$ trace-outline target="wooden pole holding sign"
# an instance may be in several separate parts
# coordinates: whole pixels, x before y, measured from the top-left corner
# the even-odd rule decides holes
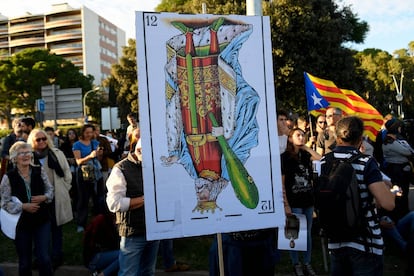
[[[222,237],[221,233],[217,233],[217,239],[218,249],[219,267],[219,274],[220,276],[224,276],[225,275],[224,270],[224,265],[223,252],[222,241]]]

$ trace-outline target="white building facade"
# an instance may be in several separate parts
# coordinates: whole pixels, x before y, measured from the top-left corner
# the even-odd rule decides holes
[[[52,10],[48,13],[37,15],[29,14],[22,16],[10,18],[0,15],[0,58],[12,55],[28,48],[44,48],[74,63],[83,74],[95,76],[94,85],[100,85],[102,80],[106,79],[110,74],[112,64],[117,63],[122,54],[122,49],[126,44],[126,38],[125,31],[119,28],[107,20],[86,7],[74,8],[65,3],[52,5]]]

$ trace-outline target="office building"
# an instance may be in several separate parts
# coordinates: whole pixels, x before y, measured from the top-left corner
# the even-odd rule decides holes
[[[36,15],[30,14],[12,18],[7,18],[6,15],[0,15],[0,58],[6,57],[28,48],[45,48],[56,54],[61,56],[75,64],[82,73],[93,75],[95,79],[94,84],[99,85],[101,81],[109,76],[112,64],[117,63],[122,54],[122,47],[126,45],[126,39],[125,32],[107,20],[86,7],[74,8],[65,3],[53,5],[51,12]]]

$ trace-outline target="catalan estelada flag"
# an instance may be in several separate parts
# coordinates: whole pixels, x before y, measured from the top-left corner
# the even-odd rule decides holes
[[[383,117],[374,107],[369,104],[361,97],[353,91],[339,88],[331,81],[322,79],[315,77],[304,71],[305,87],[307,100],[308,110],[312,115],[316,116],[320,114],[324,114],[327,107],[336,107],[341,109],[345,115],[352,115],[360,117],[364,122],[365,131],[364,134],[368,136],[374,142],[377,134],[383,123]]]

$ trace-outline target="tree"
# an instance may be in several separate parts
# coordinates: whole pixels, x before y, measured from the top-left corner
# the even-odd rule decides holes
[[[41,97],[41,87],[53,84],[59,85],[61,89],[66,88],[81,87],[84,91],[91,90],[93,79],[92,75],[84,76],[74,64],[60,56],[51,53],[46,49],[26,49],[6,59],[0,61],[0,90],[2,93],[2,100],[0,103],[0,114],[6,118],[10,127],[11,117],[11,108],[18,108],[23,114],[34,115],[34,110],[35,100]]]
[[[390,113],[396,113],[398,103],[396,99],[396,93],[397,89],[393,80],[393,76],[395,77],[399,88],[401,74],[404,69],[404,76],[402,84],[404,98],[402,102],[405,117],[410,117],[414,116],[413,97],[414,84],[411,77],[414,76],[414,66],[413,59],[411,55],[410,49],[401,49],[394,51],[393,55],[383,50],[370,48],[356,54],[355,56],[357,73],[359,76],[359,89],[362,93],[377,110],[383,114]]]
[[[296,112],[305,113],[306,107],[303,72],[306,71],[314,75],[332,80],[341,87],[352,88],[356,77],[353,56],[354,52],[342,45],[348,42],[362,43],[368,30],[368,25],[353,14],[349,6],[340,8],[331,0],[280,0],[263,2],[263,14],[271,17],[271,29],[272,49],[276,92],[279,106]],[[209,14],[245,14],[245,1],[237,1],[214,0],[209,2]],[[199,13],[201,9],[200,1],[192,0],[182,1],[164,0],[155,10],[159,11]]]
[[[138,88],[137,73],[136,50],[136,44],[134,39],[128,39],[128,45],[123,48],[123,55],[120,59],[119,63],[112,65],[111,76],[104,81],[104,85],[110,88],[110,91],[116,91],[117,94],[116,101],[119,108],[119,114],[118,114],[122,121],[125,121],[128,113],[138,113]]]
[[[353,89],[353,80],[355,76],[353,52],[342,45],[347,42],[353,42],[358,43],[362,42],[368,29],[367,22],[360,22],[348,7],[340,8],[331,0],[313,0],[309,1],[295,0],[281,0],[266,4],[263,12],[271,16],[272,36],[275,82],[277,98],[283,107],[301,113],[305,113],[306,108],[304,104],[298,106],[298,102],[306,103],[304,89],[303,72],[305,71],[317,76],[334,81],[338,86]]]
[[[170,11],[168,12],[185,13],[189,13],[198,14],[202,12],[202,1],[194,0],[162,0],[160,4],[156,7],[156,11],[163,12]],[[230,1],[226,0],[212,0],[207,2],[207,12],[213,14],[246,14],[246,0],[234,0]]]

